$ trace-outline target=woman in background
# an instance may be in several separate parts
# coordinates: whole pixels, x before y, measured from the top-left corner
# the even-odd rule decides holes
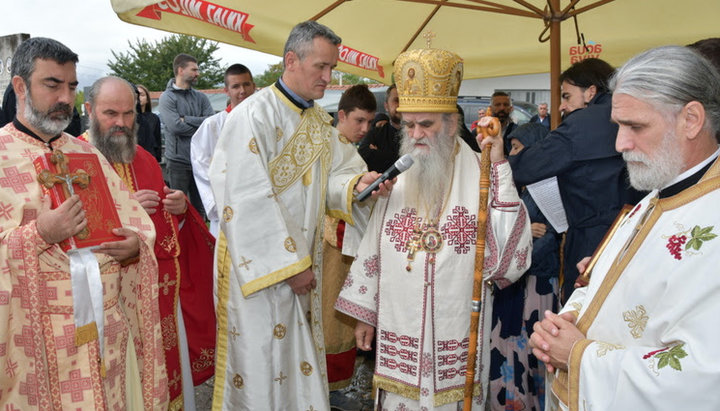
[[[160,118],[152,112],[152,108],[150,94],[147,88],[143,85],[137,84],[139,106],[137,120],[139,126],[138,131],[138,144],[155,157],[158,162],[161,162],[162,156],[162,148]]]

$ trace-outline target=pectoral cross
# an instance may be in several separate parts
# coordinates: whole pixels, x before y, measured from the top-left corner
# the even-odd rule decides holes
[[[68,165],[68,158],[59,150],[55,150],[50,158],[51,163],[55,164],[58,171],[57,175],[48,170],[42,170],[38,176],[38,181],[45,187],[49,189],[55,185],[60,184],[67,199],[74,194],[73,184],[77,184],[80,188],[84,189],[89,187],[90,177],[83,169],[79,169],[74,173],[70,173]],[[87,227],[75,236],[81,239],[87,238],[89,234],[89,230]]]
[[[410,262],[414,261],[415,254],[418,250],[422,250],[421,237],[422,231],[418,228],[414,228],[412,237],[408,241],[406,245],[408,249],[408,253],[407,257],[408,263],[406,267],[406,272],[411,270]]]

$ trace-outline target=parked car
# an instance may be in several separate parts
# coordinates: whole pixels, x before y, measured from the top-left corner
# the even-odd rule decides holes
[[[466,125],[470,130],[472,123],[478,119],[478,109],[484,110],[490,105],[491,97],[485,96],[459,96],[458,103],[463,110],[465,118],[464,119]],[[511,115],[512,120],[519,125],[529,122],[530,118],[537,113],[537,105],[528,102],[513,100],[513,111]]]

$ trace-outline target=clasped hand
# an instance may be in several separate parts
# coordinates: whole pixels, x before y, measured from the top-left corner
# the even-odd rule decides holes
[[[532,352],[539,360],[545,363],[548,372],[553,372],[557,369],[567,369],[570,353],[575,342],[586,338],[575,325],[576,318],[574,314],[568,312],[559,315],[555,314],[548,310],[545,313],[545,318],[541,321],[536,322],[533,327],[534,331],[530,338],[530,345],[533,349]]]
[[[184,193],[180,190],[173,190],[166,186],[163,189],[165,196],[162,202],[166,210],[171,214],[176,215],[180,215],[185,213],[187,209],[187,204]],[[137,191],[133,194],[134,198],[138,201],[146,212],[150,215],[154,214],[157,210],[157,207],[160,205],[161,199],[159,195],[156,191],[148,189],[143,189]]]

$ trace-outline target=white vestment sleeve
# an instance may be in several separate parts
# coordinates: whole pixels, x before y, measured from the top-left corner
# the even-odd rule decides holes
[[[491,182],[488,208],[489,212],[486,239],[486,245],[484,267],[484,279],[493,280],[501,289],[520,278],[531,265],[532,243],[532,235],[530,229],[530,222],[524,205],[520,199],[512,178],[512,174],[508,161],[493,163],[491,170]],[[507,245],[512,245],[508,250]]]
[[[223,124],[228,112],[222,111],[204,121],[193,136],[191,140],[191,161],[194,177],[198,191],[203,203],[204,208],[209,220],[214,221],[218,221],[218,213],[215,200],[210,183],[209,170],[215,147],[219,138]]]

